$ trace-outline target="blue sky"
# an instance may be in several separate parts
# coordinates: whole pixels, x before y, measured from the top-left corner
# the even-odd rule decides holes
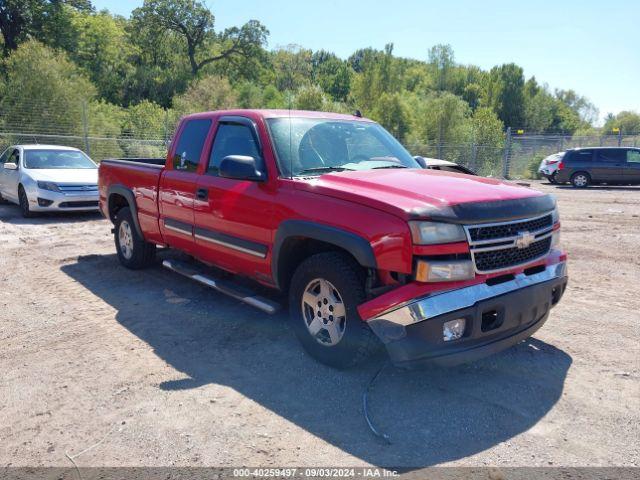
[[[370,46],[381,49],[386,43],[394,42],[394,54],[425,60],[430,46],[439,43],[452,44],[458,63],[475,64],[487,69],[497,64],[515,62],[524,68],[526,77],[535,75],[539,82],[548,83],[551,88],[571,88],[586,96],[599,108],[601,117],[610,112],[616,113],[622,110],[640,110],[640,0],[619,0],[614,3],[588,0],[580,1],[546,0],[531,2],[480,0],[440,0],[436,1],[402,0],[393,1],[363,0],[206,0],[216,18],[216,29],[241,24],[250,19],[258,19],[270,29],[269,48],[292,44],[314,49],[327,49],[346,59],[356,49]],[[142,4],[142,0],[93,0],[94,5],[125,16]]]

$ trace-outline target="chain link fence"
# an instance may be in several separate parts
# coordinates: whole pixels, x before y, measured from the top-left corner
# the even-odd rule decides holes
[[[0,149],[17,144],[52,144],[76,147],[86,152],[96,161],[112,158],[166,157],[166,148],[173,132],[166,112],[159,123],[162,127],[144,129],[144,133],[136,134],[121,128],[105,128],[103,119],[84,104],[68,112],[62,117],[52,117],[46,108],[35,105],[21,106],[20,115],[0,111]],[[449,144],[413,143],[404,145],[414,155],[443,159],[461,164],[483,176],[518,179],[523,178],[535,178],[540,161],[546,156],[572,148],[606,146],[640,146],[640,134],[606,134],[587,136],[576,136],[556,134],[534,134],[517,130],[513,133],[509,127],[505,132],[503,145],[484,145],[472,143]]]

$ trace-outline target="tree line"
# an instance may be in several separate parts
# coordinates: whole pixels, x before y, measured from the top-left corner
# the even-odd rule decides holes
[[[190,112],[228,108],[287,108],[352,112],[357,109],[389,129],[398,139],[409,144],[471,144],[501,146],[506,126],[538,133],[592,134],[598,112],[594,105],[574,90],[551,90],[533,77],[525,78],[522,67],[512,63],[499,65],[487,70],[457,63],[450,45],[437,45],[425,51],[425,59],[402,58],[393,54],[393,43],[380,50],[364,47],[345,59],[325,50],[314,51],[293,45],[267,50],[268,28],[256,20],[223,30],[215,29],[215,15],[198,0],[147,0],[127,18],[95,9],[89,0],[4,0],[0,5],[0,23],[2,59],[0,66],[0,127],[4,130],[78,134],[87,118],[91,134],[109,137],[157,138],[172,129],[180,116]],[[605,129],[621,128],[626,132],[640,132],[640,116],[633,111],[608,116]]]

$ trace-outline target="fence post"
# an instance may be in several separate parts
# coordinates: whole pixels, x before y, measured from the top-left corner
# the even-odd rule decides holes
[[[472,143],[471,158],[471,162],[470,169],[475,172],[477,171],[477,145],[474,143]]]
[[[441,119],[439,119],[439,132],[438,137],[437,154],[437,158],[439,159],[443,159],[442,151],[443,147],[443,141],[442,143],[443,135],[443,127]]]
[[[168,143],[169,145],[168,139],[169,135],[168,134],[168,110],[165,110],[164,121],[164,144],[165,148],[168,148]]]
[[[622,145],[622,128],[619,128],[618,135],[618,147],[621,147]]]
[[[503,178],[508,179],[509,177],[510,149],[511,151],[511,127],[507,127],[505,138],[504,150],[503,161],[503,170],[502,174]]]
[[[82,114],[83,130],[85,146],[85,153],[90,157],[90,148],[88,134],[87,106],[86,101],[82,101]]]

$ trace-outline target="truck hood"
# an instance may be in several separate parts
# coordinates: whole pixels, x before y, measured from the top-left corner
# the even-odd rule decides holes
[[[71,184],[97,185],[98,181],[98,169],[30,169],[25,171],[34,181],[46,181],[64,184],[68,183]]]
[[[406,219],[430,219],[458,223],[483,223],[523,218],[546,213],[555,208],[555,199],[538,191],[509,182],[495,179],[426,169],[381,169],[371,170],[336,172],[297,182],[297,188],[319,194],[355,202],[386,211]]]

